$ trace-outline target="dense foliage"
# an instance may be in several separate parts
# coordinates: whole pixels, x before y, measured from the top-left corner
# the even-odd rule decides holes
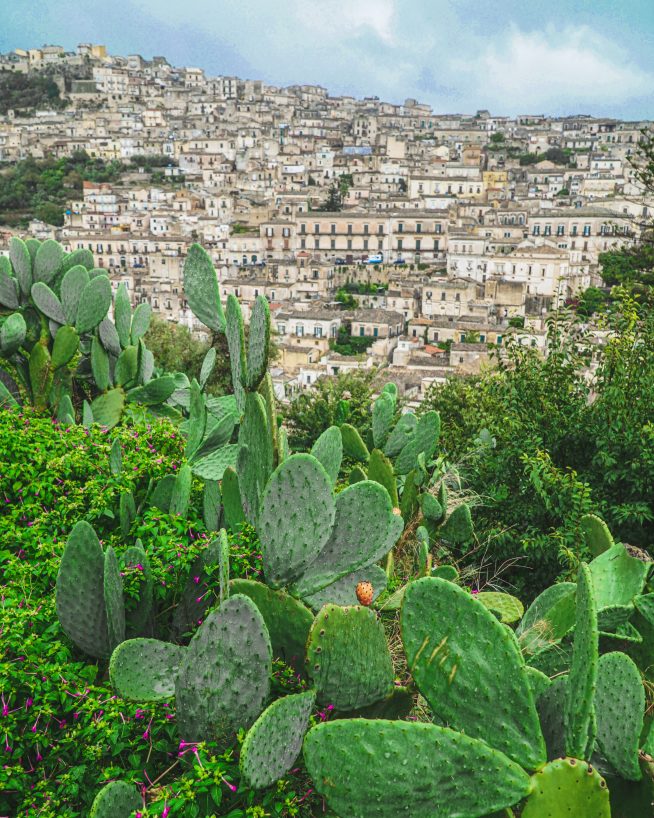
[[[578,522],[584,513],[598,511],[622,540],[644,548],[651,544],[654,531],[654,431],[651,407],[654,396],[654,314],[624,295],[606,316],[606,335],[600,345],[591,345],[574,313],[562,314],[549,320],[548,356],[544,358],[532,348],[515,343],[508,346],[496,369],[475,377],[454,380],[432,388],[422,408],[436,408],[443,421],[443,438],[449,457],[459,464],[466,487],[477,496],[477,532],[488,540],[487,553],[496,569],[517,560],[516,568],[504,577],[533,594],[563,571],[573,569],[584,555]],[[591,385],[584,373],[592,358],[596,378]]]
[[[11,109],[22,113],[39,109],[49,110],[63,108],[67,102],[60,97],[59,87],[53,79],[46,75],[32,73],[28,74],[4,70],[0,70],[0,115],[4,115]]]
[[[91,157],[84,151],[77,151],[69,156],[58,159],[51,157],[39,160],[30,156],[6,168],[0,168],[0,223],[15,225],[25,225],[32,217],[56,226],[63,226],[65,209],[73,198],[81,198],[84,181],[117,183],[123,173],[133,172],[141,166],[151,173],[150,181],[160,184],[165,180],[159,169],[172,163],[168,157],[156,156],[133,156],[128,163]]]

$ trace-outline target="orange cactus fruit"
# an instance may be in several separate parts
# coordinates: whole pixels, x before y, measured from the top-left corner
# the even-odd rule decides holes
[[[371,583],[367,581],[362,581],[357,584],[356,589],[356,595],[358,600],[361,605],[367,607],[372,604],[374,591]]]

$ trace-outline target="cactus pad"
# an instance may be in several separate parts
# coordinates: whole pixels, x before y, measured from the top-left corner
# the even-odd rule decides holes
[[[385,455],[392,458],[398,455],[413,436],[416,426],[418,422],[417,418],[413,413],[409,412],[402,415],[389,436],[383,450]]]
[[[240,760],[240,771],[248,785],[257,789],[272,785],[290,770],[301,751],[315,697],[313,690],[278,699],[264,711],[250,729],[242,746]]]
[[[561,758],[549,763],[532,777],[532,791],[525,803],[521,818],[585,818],[611,818],[608,789],[604,780],[589,764],[572,758]]]
[[[367,479],[371,480],[380,484],[386,489],[391,499],[392,507],[399,507],[399,500],[396,480],[391,461],[378,449],[373,449],[369,459]]]
[[[123,781],[113,781],[102,788],[93,801],[89,814],[89,818],[130,818],[133,812],[142,806],[142,801],[134,785]]]
[[[32,285],[31,292],[32,299],[37,308],[50,319],[62,325],[66,323],[66,318],[60,300],[48,285],[43,282],[38,282]]]
[[[140,702],[149,702],[172,698],[175,694],[175,682],[186,648],[154,639],[137,638],[122,642],[113,652],[109,667],[110,681],[119,696],[128,700]]]
[[[645,705],[645,695],[642,680],[637,667],[627,655],[613,651],[602,656],[599,661],[595,699],[595,711],[597,722],[597,742],[600,753],[621,777],[630,780],[640,780],[642,774],[638,762],[638,752],[644,719]]]
[[[221,303],[217,276],[210,255],[197,243],[190,246],[185,261],[183,270],[184,280],[184,292],[189,305],[195,316],[206,326],[215,332],[225,331],[225,318]]]
[[[335,426],[331,426],[323,432],[313,445],[311,453],[322,465],[330,478],[332,485],[336,483],[341,465],[343,454],[343,447],[341,433],[340,429]]]
[[[213,740],[235,729],[250,726],[262,710],[269,695],[271,670],[271,646],[264,620],[253,602],[245,596],[233,595],[209,615],[191,641],[176,681],[176,708],[181,738],[192,741]]]
[[[251,525],[257,525],[261,498],[273,468],[273,452],[272,437],[269,432],[265,400],[257,393],[248,393],[245,398],[245,414],[239,429],[238,441],[242,448],[237,461],[241,499],[246,518]]]
[[[108,657],[111,651],[109,641],[103,589],[104,556],[98,539],[92,527],[86,521],[80,521],[74,526],[67,541],[58,572],[56,588],[56,604],[58,617],[64,631],[85,653],[97,658]]]
[[[579,569],[576,598],[576,620],[572,655],[565,706],[566,746],[566,754],[576,758],[584,758],[589,742],[593,720],[593,702],[597,678],[598,656],[598,637],[597,614],[592,579],[589,567],[583,562]]]
[[[350,485],[336,496],[336,509],[333,527],[329,538],[318,555],[295,586],[295,590],[300,596],[311,595],[344,576],[381,559],[390,551],[400,535],[403,525],[402,518],[393,514],[390,498],[385,489],[377,483],[367,480]]]
[[[245,522],[244,514],[241,501],[238,476],[233,466],[227,466],[223,473],[221,485],[221,496],[222,500],[225,524],[230,530],[234,531]]]
[[[107,275],[100,275],[90,280],[82,292],[77,309],[76,328],[79,334],[88,332],[98,326],[108,313],[112,300],[112,293],[111,284]]]
[[[645,582],[649,569],[649,564],[629,555],[624,545],[618,544],[605,551],[593,560],[589,566],[592,577],[597,610],[616,605],[627,605],[632,603],[634,597],[642,593]]]
[[[275,591],[263,583],[245,579],[236,579],[231,582],[232,593],[245,595],[251,599],[260,611],[269,633],[273,655],[303,673],[305,665],[305,648],[314,617],[304,604],[283,591]]]
[[[527,769],[537,769],[545,760],[545,747],[527,674],[513,633],[498,621],[494,615],[465,591],[447,580],[428,577],[410,583],[404,596],[401,614],[401,631],[409,666],[418,687],[437,715],[447,723],[471,736],[482,738]]]
[[[244,385],[250,390],[256,389],[264,377],[267,369],[269,353],[270,325],[270,311],[268,302],[264,296],[257,296],[255,300],[251,315],[249,329],[246,382]]]
[[[614,543],[613,538],[605,522],[597,516],[592,514],[586,514],[581,518],[580,522],[586,545],[593,556],[596,557],[613,547]]]
[[[22,294],[26,296],[29,295],[33,281],[32,272],[32,260],[28,248],[23,240],[17,237],[12,237],[9,242],[9,257]]]
[[[565,755],[565,729],[564,716],[565,702],[567,695],[567,674],[555,677],[550,685],[537,696],[537,709],[544,738],[546,743],[548,761]]]
[[[440,417],[438,413],[432,410],[421,416],[418,421],[413,434],[403,447],[396,460],[395,467],[398,474],[406,474],[415,466],[418,456],[423,452],[426,462],[430,460],[436,450],[440,431]]]
[[[125,399],[123,389],[115,388],[101,395],[94,400],[91,405],[91,409],[93,422],[107,428],[112,428],[119,422],[124,407]]]
[[[188,579],[173,615],[172,633],[177,638],[193,630],[200,622],[215,602],[215,594],[213,593],[211,580],[212,568],[220,564],[220,541],[215,538],[194,561],[191,566]]]
[[[509,594],[498,592],[481,592],[476,595],[476,599],[496,615],[501,622],[505,624],[511,624],[517,622],[522,616],[524,612],[523,606],[520,600]]]
[[[388,393],[382,392],[378,398],[374,401],[372,409],[372,429],[374,446],[379,449],[383,448],[388,437],[396,406],[396,402],[393,396]]]
[[[125,639],[125,611],[123,591],[123,585],[118,562],[114,549],[109,545],[104,556],[103,590],[110,650],[112,650]]]
[[[268,583],[274,587],[284,585],[300,577],[310,564],[314,561],[329,538],[336,511],[330,477],[317,459],[309,454],[295,454],[284,461],[275,471],[268,482],[262,498],[258,529],[262,548],[264,572]]]
[[[357,429],[350,424],[344,423],[340,428],[342,438],[342,442],[344,454],[356,461],[367,462],[369,456],[369,452]]]
[[[356,586],[361,582],[370,582],[373,587],[373,602],[385,590],[388,579],[386,572],[377,563],[356,570],[313,594],[304,597],[304,602],[317,612],[324,604],[331,603],[341,606],[357,605],[358,601],[356,593]]]
[[[335,813],[346,818],[396,818],[400,815],[409,815],[413,818],[477,818],[516,803],[529,793],[530,780],[523,770],[504,755],[482,742],[452,730],[431,724],[396,721],[353,719],[322,723],[310,730],[304,742],[304,758],[315,787]]]
[[[358,606],[342,607],[330,604],[323,607],[313,623],[307,644],[307,671],[317,691],[318,700],[324,704],[332,704],[336,710],[348,711],[369,705],[386,697],[393,689],[393,667],[383,628],[372,610]]]
[[[125,616],[126,638],[145,635],[151,629],[154,604],[153,590],[154,582],[149,560],[140,540],[137,540],[136,544],[127,548],[122,557],[121,564],[123,569],[139,571],[138,599],[131,598],[125,609]]]
[[[455,508],[447,517],[444,523],[438,531],[438,537],[446,540],[456,545],[460,545],[470,540],[473,535],[473,527],[469,505],[463,503]]]

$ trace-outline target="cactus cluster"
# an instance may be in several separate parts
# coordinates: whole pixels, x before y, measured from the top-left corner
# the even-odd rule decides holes
[[[599,643],[596,608],[590,569],[582,564],[576,587],[573,662],[575,678],[551,681],[525,664],[517,638],[481,601],[443,578],[425,577],[410,584],[404,594],[401,615],[402,638],[414,682],[431,707],[435,725],[379,719],[343,719],[311,728],[304,742],[304,759],[317,791],[324,796],[330,808],[340,815],[364,814],[390,818],[410,807],[411,815],[479,817],[519,806],[521,815],[584,815],[610,818],[608,791],[604,779],[588,762],[616,775],[639,778],[638,752],[645,708],[642,680],[633,662],[622,653],[608,653],[597,662]],[[566,745],[579,750],[575,757],[559,758]]]
[[[271,588],[285,587],[312,607],[319,608],[328,601],[343,602],[341,589],[348,588],[351,595],[347,601],[356,603],[355,588],[359,581],[368,580],[374,585],[379,579],[379,562],[392,548],[403,530],[403,519],[394,512],[388,492],[378,483],[369,480],[359,481],[335,495],[330,476],[318,459],[310,454],[294,454],[283,461],[272,474],[263,491],[257,522],[257,528],[262,547],[264,576]]]
[[[56,586],[56,605],[58,618],[64,631],[81,650],[96,658],[108,658],[116,646],[125,639],[126,631],[143,633],[148,628],[153,607],[152,585],[147,555],[139,542],[123,555],[122,568],[139,565],[145,579],[140,588],[139,604],[126,616],[121,566],[111,545],[104,551],[92,526],[85,521],[80,521],[74,527],[67,541],[59,568]]]
[[[111,284],[105,270],[95,267],[91,252],[84,249],[68,253],[54,240],[39,241],[12,237],[8,257],[0,256],[0,357],[2,364],[0,383],[0,403],[15,405],[27,398],[38,411],[50,411],[63,423],[75,423],[77,405],[82,405],[82,421],[110,427],[117,424],[129,403],[137,403],[165,413],[164,405],[176,389],[174,376],[154,377],[155,359],[142,340],[150,323],[151,307],[140,303],[133,312],[125,285],[121,285],[113,298]]]

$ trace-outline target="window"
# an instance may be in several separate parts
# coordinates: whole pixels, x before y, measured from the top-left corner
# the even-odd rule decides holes
[[[496,340],[497,345],[501,345],[502,343],[502,336],[500,335],[497,336],[497,342]]]
[[[378,337],[378,327],[374,327],[373,330],[373,335],[374,337]]]
[[[332,235],[336,233],[336,224],[332,223],[330,226],[330,230]]]
[[[383,224],[378,224],[377,229],[378,234],[383,234]]]
[[[315,326],[314,329],[314,335],[317,339],[322,337],[322,327],[320,326]]]
[[[455,297],[455,301],[458,302],[460,302],[460,294],[458,293],[456,293]]]
[[[364,331],[364,327],[362,326],[360,326],[359,329],[359,336],[362,337],[363,337],[365,333]]]
[[[441,301],[445,301],[446,299],[446,294],[445,292],[441,292]]]
[[[297,326],[296,324],[296,336],[301,337],[304,335],[304,327],[302,324],[298,324]]]
[[[403,241],[402,239],[398,239],[397,242],[397,248],[398,250],[402,250],[403,248]]]
[[[348,239],[347,242],[347,248],[348,250],[352,250],[352,239]]]
[[[284,335],[286,331],[286,327],[285,324],[278,323],[277,326],[278,333],[281,335]]]
[[[571,231],[571,235],[573,236],[577,236],[578,234],[578,227],[575,223],[572,227]]]
[[[557,227],[557,231],[556,235],[559,236],[563,236],[564,234],[564,225],[558,225]]]
[[[421,241],[420,239],[416,239],[415,242],[415,248],[416,252],[419,252],[421,248]]]
[[[368,243],[369,245],[368,239],[364,239],[363,242],[363,248],[364,250],[368,250]]]
[[[536,236],[539,235],[540,235],[540,225],[535,224],[533,227],[532,235]]]
[[[442,232],[442,226],[440,223],[436,223],[435,226],[435,231],[437,234],[441,234]]]
[[[369,226],[368,224],[364,224],[363,227],[363,231],[366,236],[369,232]]]
[[[301,249],[306,249],[306,241],[303,237],[300,241],[300,245]]]
[[[331,239],[330,242],[330,247],[332,250],[335,249],[336,244],[335,239]]]
[[[347,227],[347,232],[350,236],[352,234],[353,230],[353,226],[352,224],[348,224]]]
[[[401,233],[403,232],[403,228],[404,226],[402,222],[399,222],[398,225],[398,232]]]
[[[421,233],[422,231],[422,224],[418,222],[417,224],[416,222],[416,231],[417,233]]]
[[[544,230],[544,235],[546,236],[550,236],[551,234],[551,226],[550,224],[546,224]]]
[[[300,232],[301,234],[305,234],[306,232],[306,225],[305,223],[301,223],[300,228]]]
[[[583,232],[583,236],[590,236],[591,232],[591,225],[587,224],[588,225],[584,225]]]
[[[320,233],[320,225],[319,223],[315,223],[314,226],[314,233],[316,234]]]

